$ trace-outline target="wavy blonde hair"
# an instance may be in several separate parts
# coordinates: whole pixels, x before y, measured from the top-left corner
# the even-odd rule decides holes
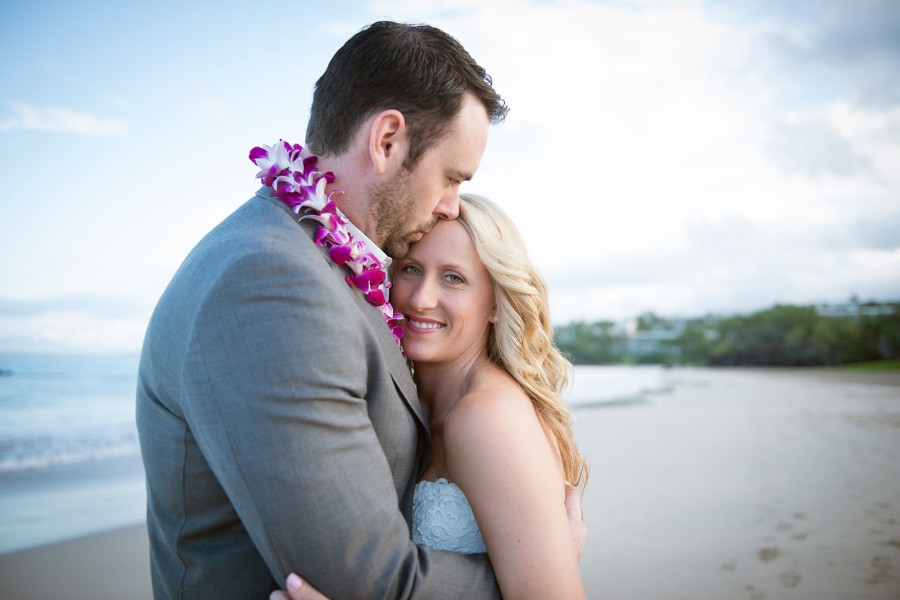
[[[564,403],[562,393],[568,383],[571,365],[554,345],[546,282],[530,259],[520,233],[507,214],[493,202],[481,196],[461,195],[458,221],[464,226],[473,241],[479,257],[489,273],[492,281],[496,320],[489,333],[488,348],[489,357],[511,375],[527,394],[538,412],[554,434],[560,450],[566,479],[576,487],[587,481],[587,465],[574,440],[570,414]]]

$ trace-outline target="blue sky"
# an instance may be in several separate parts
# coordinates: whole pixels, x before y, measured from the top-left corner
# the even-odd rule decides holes
[[[855,294],[864,299],[900,299],[900,4],[890,1],[837,2],[465,1],[343,2],[191,3],[48,2],[0,3],[0,352],[137,351],[153,304],[193,243],[256,190],[248,149],[281,138],[302,143],[313,84],[336,49],[359,28],[379,18],[431,23],[455,35],[490,73],[512,109],[507,123],[493,129],[480,171],[463,189],[493,197],[513,215],[550,284],[554,321],[629,318],[649,309],[670,317],[755,310],[779,302],[840,302]]]

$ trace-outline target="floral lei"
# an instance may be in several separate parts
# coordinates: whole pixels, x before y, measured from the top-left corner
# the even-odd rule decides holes
[[[347,229],[348,220],[333,202],[330,195],[340,190],[325,194],[325,185],[334,182],[335,178],[332,172],[322,172],[315,170],[318,157],[308,153],[304,155],[302,146],[280,140],[272,146],[253,147],[248,158],[261,169],[256,176],[266,186],[272,187],[274,196],[298,214],[304,209],[304,215],[298,220],[311,219],[320,223],[315,235],[315,245],[327,248],[329,257],[335,264],[348,266],[353,272],[345,278],[349,286],[359,289],[364,295],[367,302],[378,308],[399,345],[403,334],[400,322],[404,317],[394,311],[385,293],[392,285],[386,281],[386,268],[374,254],[365,251],[365,243],[356,239]]]

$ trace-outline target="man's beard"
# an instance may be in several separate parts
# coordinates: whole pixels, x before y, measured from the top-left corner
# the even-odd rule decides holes
[[[383,251],[394,259],[399,259],[407,253],[416,233],[429,231],[437,221],[436,217],[426,223],[414,223],[410,220],[415,208],[416,202],[410,191],[410,173],[406,168],[389,181],[371,186],[369,190],[369,201],[375,227],[375,234]]]

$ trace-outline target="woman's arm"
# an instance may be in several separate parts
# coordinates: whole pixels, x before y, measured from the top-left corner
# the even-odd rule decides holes
[[[463,397],[449,414],[444,426],[444,440],[447,470],[450,477],[466,494],[480,528],[504,598],[583,598],[584,594],[571,530],[566,512],[564,478],[558,451],[545,432],[529,399],[515,383],[503,381],[503,385],[491,386],[490,393],[476,392]]]

